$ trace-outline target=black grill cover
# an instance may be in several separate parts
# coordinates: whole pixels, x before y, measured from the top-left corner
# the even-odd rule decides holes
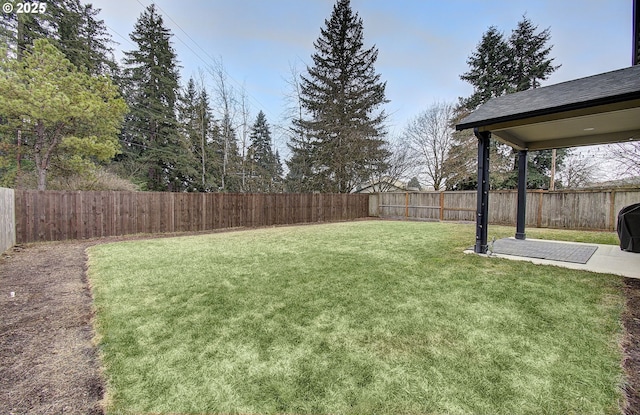
[[[620,248],[625,251],[640,253],[640,203],[625,207],[620,211],[618,216],[617,231],[620,241]]]

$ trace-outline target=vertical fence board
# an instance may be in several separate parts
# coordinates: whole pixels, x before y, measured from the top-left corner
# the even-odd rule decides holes
[[[16,191],[14,190],[15,221],[15,243],[22,243],[24,238],[26,234],[26,228],[24,222],[26,218],[25,215],[17,215],[15,213],[19,212],[27,212],[23,205],[24,199],[25,196],[23,192]]]
[[[14,189],[0,188],[0,254],[15,245],[16,241],[16,217],[15,213],[16,209],[16,197]]]

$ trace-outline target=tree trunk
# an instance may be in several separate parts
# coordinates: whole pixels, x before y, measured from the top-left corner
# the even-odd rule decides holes
[[[36,138],[34,148],[34,155],[38,178],[37,181],[37,186],[38,190],[46,190],[47,173],[50,163],[51,156],[59,144],[61,140],[62,133],[66,123],[59,123],[50,135],[50,141],[46,147],[47,132],[46,134],[44,123],[40,120],[36,122],[35,128]]]
[[[42,122],[38,121],[35,126],[36,138],[34,149],[35,162],[37,174],[37,189],[41,191],[46,190],[46,176],[47,172],[48,164],[47,156],[42,154],[45,138],[44,126]]]
[[[37,190],[42,191],[46,190],[46,181],[47,171],[39,166],[38,165],[37,172]]]

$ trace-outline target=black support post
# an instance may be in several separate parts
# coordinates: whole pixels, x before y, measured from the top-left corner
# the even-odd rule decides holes
[[[527,178],[527,163],[528,165],[527,157],[528,153],[527,150],[520,150],[518,153],[518,190],[517,207],[516,230],[515,238],[521,240],[526,239],[525,227],[526,219],[526,200]]]
[[[632,66],[639,65],[640,63],[640,5],[638,4],[638,0],[633,0],[633,14],[632,33],[633,31],[632,44],[633,51],[632,58]]]
[[[489,154],[490,140],[491,132],[481,132],[476,128],[474,133],[478,139],[478,163],[477,198],[476,238],[476,242],[474,248],[474,253],[486,253],[488,248],[488,209],[489,187]]]

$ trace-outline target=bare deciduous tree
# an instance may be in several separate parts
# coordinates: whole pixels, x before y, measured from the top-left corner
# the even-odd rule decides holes
[[[556,178],[560,181],[563,187],[569,189],[580,188],[592,184],[597,174],[597,167],[600,160],[588,151],[580,151],[572,150],[567,153],[564,159],[561,170],[558,173]]]
[[[239,191],[242,185],[241,180],[241,163],[236,135],[236,120],[238,113],[238,97],[235,90],[229,81],[229,77],[224,67],[221,62],[216,62],[216,66],[210,66],[208,70],[214,82],[214,98],[216,102],[221,122],[221,135],[222,163],[221,186],[220,190],[225,191]]]
[[[240,104],[241,129],[240,133],[241,138],[240,143],[241,147],[240,151],[241,163],[241,191],[246,191],[246,153],[249,145],[248,143],[249,133],[251,128],[250,123],[250,114],[248,98],[246,90],[243,85],[240,97],[239,106]]]
[[[404,136],[407,143],[418,158],[422,170],[428,181],[437,191],[443,188],[449,175],[446,169],[445,161],[453,143],[453,137],[454,129],[451,122],[454,116],[454,105],[449,103],[435,103],[426,110],[422,112],[409,122],[405,130]]]
[[[405,181],[409,177],[415,173],[415,158],[414,153],[407,144],[402,140],[395,140],[385,143],[385,148],[390,154],[384,169],[371,169],[372,172],[370,180],[373,192],[385,192],[394,190],[398,182]]]
[[[632,141],[634,142],[619,143],[612,145],[610,149],[611,154],[610,159],[615,161],[619,166],[620,173],[621,178],[635,177],[640,176],[640,141]]]

